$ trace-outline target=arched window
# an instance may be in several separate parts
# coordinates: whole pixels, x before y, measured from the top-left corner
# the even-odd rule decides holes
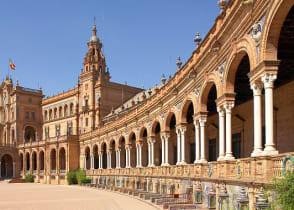
[[[49,112],[49,120],[52,120],[52,109],[50,109]]]
[[[49,120],[48,119],[48,112],[46,110],[44,114],[45,121]]]
[[[57,119],[57,108],[54,108],[54,119]]]
[[[65,117],[68,116],[68,106],[66,104],[64,107],[64,115]]]
[[[60,105],[59,110],[59,118],[61,118],[63,113],[62,112],[62,107]]]
[[[70,105],[70,115],[73,115],[74,111],[73,112],[74,108],[74,106],[72,102]]]

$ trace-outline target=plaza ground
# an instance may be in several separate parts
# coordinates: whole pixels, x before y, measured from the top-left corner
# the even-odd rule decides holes
[[[0,210],[15,210],[13,209],[21,210],[70,210],[95,210],[99,209],[116,210],[138,210],[136,209],[145,210],[154,210],[156,208],[142,201],[123,195],[106,191],[102,191],[94,189],[90,189],[74,186],[70,186],[34,184],[14,184],[0,183]]]

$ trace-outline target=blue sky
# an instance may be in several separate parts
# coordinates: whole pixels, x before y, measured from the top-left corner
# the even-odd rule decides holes
[[[90,38],[92,33],[93,17],[96,16],[98,35],[103,42],[103,51],[112,77],[111,81],[122,83],[126,81],[129,85],[141,87],[144,81],[144,87],[148,88],[160,83],[161,76],[163,73],[167,76],[175,73],[177,56],[181,56],[183,63],[190,57],[195,47],[193,40],[197,31],[203,39],[213,24],[220,10],[217,5],[217,0],[145,0],[33,0],[2,0],[0,7],[0,79],[4,78],[8,71],[8,61],[10,57],[16,65],[16,71],[9,71],[14,81],[18,79],[21,86],[37,88],[41,85],[45,94],[49,96],[71,89],[76,85],[78,76],[81,70],[84,56],[87,51],[87,42]]]

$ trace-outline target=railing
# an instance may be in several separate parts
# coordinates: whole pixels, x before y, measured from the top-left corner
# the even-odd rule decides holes
[[[37,174],[37,170],[33,170],[33,174]]]
[[[7,143],[0,143],[0,147],[8,147],[12,148],[16,147],[16,144],[14,143],[11,144]]]
[[[44,174],[44,170],[40,170],[40,174]]]
[[[56,174],[56,170],[51,170],[51,172],[50,170],[51,174]]]
[[[66,174],[66,170],[64,169],[60,169],[60,174]]]
[[[286,156],[289,155],[294,155],[294,153],[288,153],[273,156],[253,157],[234,160],[229,160],[206,163],[202,163],[173,166],[162,166],[139,168],[126,168],[104,169],[92,169],[86,171],[88,176],[102,175],[109,176],[109,175],[114,176],[141,176],[169,178],[174,177],[182,177],[186,179],[230,179],[252,182],[261,182],[261,183],[273,181],[274,177],[278,178],[282,177],[284,168],[283,164]]]

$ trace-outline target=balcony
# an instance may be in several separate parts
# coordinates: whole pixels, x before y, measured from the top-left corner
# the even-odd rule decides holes
[[[53,173],[54,174],[56,174],[56,170],[52,170],[50,171],[52,176]]]
[[[261,183],[273,181],[273,178],[281,178],[285,169],[284,163],[288,156],[289,155],[294,156],[294,153],[287,153],[273,156],[252,157],[235,160],[227,160],[215,162],[191,164],[184,165],[162,166],[151,167],[135,168],[100,169],[88,170],[86,172],[88,176],[102,175],[107,176],[119,175],[132,176],[136,177],[141,176],[169,178],[181,178],[185,179],[212,180],[223,180],[239,182],[252,182]]]
[[[0,143],[0,147],[12,148],[16,148],[16,144],[14,143]]]

